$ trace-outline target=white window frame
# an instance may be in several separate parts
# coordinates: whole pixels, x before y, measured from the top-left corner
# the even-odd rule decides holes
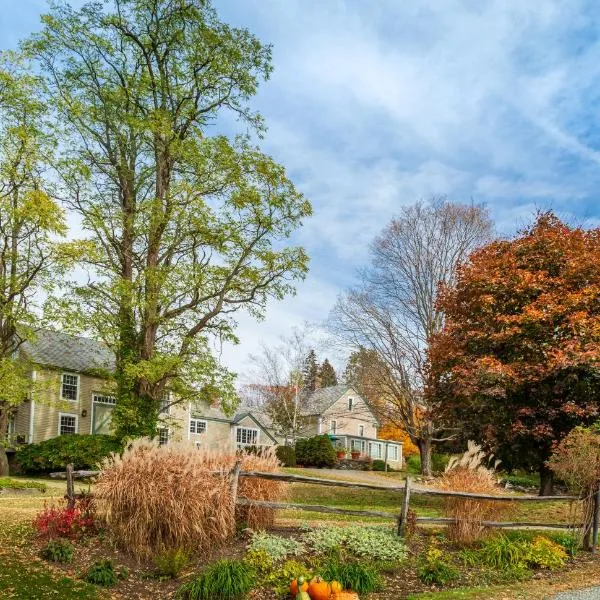
[[[69,372],[62,372],[61,377],[60,398],[64,401],[77,403],[79,402],[81,385],[80,387],[80,376],[77,374]],[[63,395],[64,377],[66,376],[75,377],[77,382],[76,385],[77,389],[76,398],[74,399],[64,397]],[[73,385],[72,383],[67,385]]]
[[[351,441],[350,448],[351,452],[354,451],[358,451],[362,454],[364,454],[365,453],[366,441],[362,440],[352,439]]]
[[[238,448],[241,448],[249,446],[255,446],[259,445],[260,433],[260,429],[256,428],[241,426],[237,426],[235,430],[235,441]],[[250,443],[246,442],[242,442],[238,441],[238,433],[242,431],[250,431],[256,434],[256,437],[254,441]]]
[[[189,429],[189,434],[195,434],[199,435],[203,434],[207,432],[207,421],[202,419],[196,418],[190,418]],[[203,431],[198,431],[198,425],[203,423],[204,427]],[[193,426],[195,430],[191,430]]]
[[[93,392],[92,395],[91,409],[90,430],[90,434],[93,434],[94,420],[95,407],[96,403],[101,404],[107,406],[116,406],[116,397],[111,394],[106,394],[98,392]],[[98,401],[95,399],[100,397],[103,398],[112,398],[115,402],[106,402]]]
[[[364,425],[362,424],[361,423],[358,427],[358,434],[360,437],[364,437]]]
[[[348,399],[348,409],[350,413],[353,409],[353,398],[351,397],[349,398]]]
[[[337,420],[331,420],[329,423],[329,429],[328,433],[335,435],[337,434]]]
[[[374,459],[382,459],[382,443],[380,442],[369,442],[369,456]],[[377,447],[378,449],[378,454],[374,455],[373,448]]]
[[[168,427],[161,427],[157,429],[157,437],[159,445],[168,445],[168,444],[170,440],[170,431]],[[161,435],[163,431],[166,431],[166,438],[165,442],[161,441]]]
[[[65,435],[74,435],[78,434],[79,428],[79,418],[77,413],[73,413],[58,412],[58,430],[57,432],[58,436]],[[75,417],[75,430],[73,434],[61,433],[61,423],[62,417]]]
[[[399,455],[398,450],[398,446],[396,445],[389,445],[388,448],[388,460],[390,460],[396,462],[398,461],[398,457]],[[394,451],[395,456],[391,456],[390,451]]]

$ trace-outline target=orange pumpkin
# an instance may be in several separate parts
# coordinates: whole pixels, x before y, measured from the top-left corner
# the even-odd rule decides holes
[[[320,577],[316,575],[311,581],[308,588],[308,593],[311,599],[312,600],[329,600],[331,593],[331,588],[328,582],[324,580]]]
[[[340,591],[335,593],[331,595],[332,600],[359,600],[359,597],[357,593],[353,591],[346,590],[344,591]]]
[[[299,577],[293,580],[290,584],[290,592],[294,598],[300,592],[307,592],[309,586],[308,582],[306,582],[304,577]]]
[[[331,592],[333,594],[340,593],[343,589],[343,587],[341,583],[335,580],[334,580],[330,582]]]

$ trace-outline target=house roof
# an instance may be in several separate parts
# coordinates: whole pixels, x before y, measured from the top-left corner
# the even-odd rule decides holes
[[[351,388],[351,386],[345,385],[338,385],[315,390],[309,397],[303,410],[304,415],[319,415],[332,405]]]
[[[236,411],[232,416],[228,416],[218,407],[198,404],[193,407],[192,411],[194,418],[215,419],[213,420],[225,421],[234,425],[242,421],[244,418],[249,417],[257,423],[266,433],[272,437],[271,431],[274,429],[274,425],[269,415],[264,411],[259,408],[244,405],[240,405]]]
[[[88,338],[71,336],[65,333],[46,330],[38,330],[33,341],[23,342],[22,349],[26,356],[33,362],[41,365],[55,367],[70,371],[81,372],[91,372],[99,370],[115,371],[115,358],[113,352],[105,345],[99,341]]]

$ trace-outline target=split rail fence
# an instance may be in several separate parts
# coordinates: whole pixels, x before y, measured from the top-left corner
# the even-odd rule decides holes
[[[398,534],[404,536],[408,521],[411,496],[421,495],[445,498],[457,498],[503,502],[573,502],[582,501],[581,497],[566,495],[547,496],[527,495],[492,495],[440,490],[430,488],[414,487],[409,475],[402,486],[384,486],[366,483],[343,481],[280,473],[241,471],[241,463],[237,462],[229,475],[231,483],[232,495],[238,505],[263,507],[278,510],[299,510],[313,512],[388,519],[396,521]],[[398,493],[401,497],[400,512],[396,513],[370,510],[358,510],[328,506],[297,503],[264,501],[249,499],[237,494],[239,477],[254,478],[331,487],[373,490]],[[582,528],[582,524],[575,525],[560,523],[481,521],[482,526],[493,528],[518,529],[565,529]],[[68,465],[66,472],[52,473],[50,477],[67,479],[67,498],[72,504],[75,500],[74,479],[83,479],[99,475],[100,471],[74,471],[72,465]],[[600,504],[600,491],[594,497],[591,549],[595,551],[598,541],[598,535]],[[438,524],[447,525],[455,522],[452,518],[416,516],[415,522],[425,524]]]

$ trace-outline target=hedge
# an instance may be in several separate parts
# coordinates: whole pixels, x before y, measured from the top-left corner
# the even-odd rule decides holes
[[[42,442],[21,447],[16,454],[16,460],[24,473],[41,473],[64,470],[67,464],[72,463],[75,469],[92,469],[97,468],[102,459],[114,452],[122,452],[123,446],[114,436],[97,434],[93,435],[63,435]]]
[[[296,442],[295,451],[297,464],[307,467],[333,467],[337,462],[337,458],[336,451],[328,435],[318,435],[307,439],[301,439]]]

